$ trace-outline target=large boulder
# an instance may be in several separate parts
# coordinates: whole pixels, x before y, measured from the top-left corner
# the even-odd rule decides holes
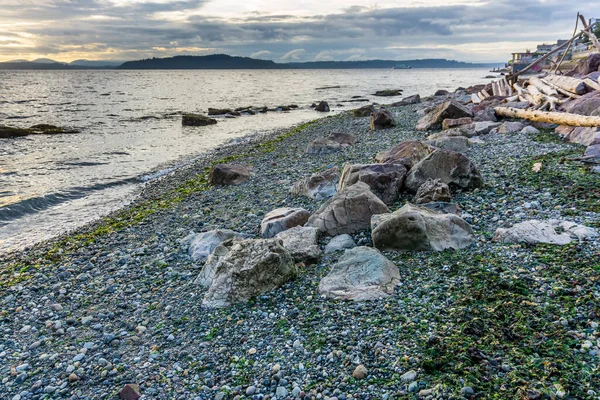
[[[208,117],[203,115],[195,114],[184,114],[182,117],[182,126],[203,126],[215,124],[217,123],[217,120]]]
[[[415,95],[409,96],[405,98],[398,102],[392,103],[391,106],[394,107],[402,106],[421,103],[421,99],[419,93]]]
[[[302,226],[307,222],[311,214],[307,210],[300,208],[283,207],[274,210],[266,214],[261,223],[261,237],[265,238],[269,238],[273,237],[279,233],[297,226]]]
[[[291,193],[297,195],[302,195],[316,200],[320,200],[330,198],[337,192],[337,188],[340,177],[339,170],[336,166],[325,171],[311,175],[310,177],[303,179],[295,183],[290,190]]]
[[[600,92],[596,91],[592,91],[576,99],[570,100],[562,104],[561,110],[566,112],[571,113],[589,116],[600,116]]]
[[[474,242],[472,227],[460,217],[454,214],[436,212],[427,208],[407,204],[393,213],[376,215],[372,219],[372,234],[373,246],[381,250],[402,251],[441,251],[448,248],[459,249],[467,247]]]
[[[210,185],[237,185],[248,181],[251,176],[251,171],[248,167],[238,164],[219,164],[212,167],[208,179]]]
[[[347,133],[339,132],[332,132],[328,137],[328,139],[334,142],[336,142],[343,146],[348,146],[352,145],[356,142],[356,138],[352,135]]]
[[[295,227],[277,234],[276,238],[280,239],[284,248],[290,252],[295,262],[301,262],[310,263],[318,260],[322,253],[322,252],[318,244],[318,238],[320,233],[318,229],[313,227],[307,227],[297,226]]]
[[[566,140],[570,142],[575,143],[581,144],[585,146],[600,144],[600,128],[592,127],[578,127],[564,126],[560,126],[556,128],[555,132],[561,135]]]
[[[417,191],[415,198],[415,204],[422,204],[434,202],[450,202],[452,197],[449,186],[438,179],[435,180],[429,179],[421,185]]]
[[[573,69],[567,73],[570,76],[578,75],[579,76],[585,76],[595,71],[600,71],[600,54],[595,53],[585,58],[581,59]]]
[[[443,103],[420,119],[415,129],[424,131],[427,130],[440,129],[444,120],[447,119],[454,119],[466,117],[473,117],[472,112],[460,103],[454,100],[450,100]]]
[[[508,243],[546,244],[563,245],[569,244],[574,240],[582,240],[598,236],[598,232],[594,229],[568,221],[562,221],[553,219],[544,221],[540,220],[531,220],[518,223],[509,228],[498,228],[492,240],[497,242]]]
[[[441,150],[437,150],[413,167],[410,171],[405,181],[406,188],[413,193],[416,193],[420,186],[425,183],[428,179],[439,179],[448,186],[463,189],[471,189],[478,188],[483,186],[483,179],[477,167],[463,154],[451,151]]]
[[[372,105],[366,105],[354,110],[353,111],[353,115],[356,117],[367,117],[371,115],[371,113],[375,112],[375,107]]]
[[[317,228],[322,232],[334,236],[345,233],[350,234],[361,230],[365,230],[369,228],[372,215],[384,213],[388,213],[389,209],[376,195],[372,193],[368,185],[362,182],[359,182],[351,186],[346,187],[335,195],[320,207],[308,220],[307,226],[312,226]]]
[[[329,104],[325,101],[322,101],[315,107],[315,111],[322,112],[329,112],[330,110]]]
[[[394,287],[400,282],[400,276],[398,268],[382,254],[378,250],[368,247],[357,247],[346,251],[339,261],[333,265],[329,273],[321,281],[319,285],[319,293],[330,298],[359,301],[373,300],[393,294]]]
[[[436,149],[422,142],[414,140],[409,140],[401,143],[386,151],[378,153],[375,158],[376,163],[401,164],[405,165],[409,169],[416,164],[434,152]]]
[[[192,237],[189,249],[189,254],[193,261],[198,262],[204,262],[219,244],[227,240],[234,238],[248,238],[249,235],[239,233],[226,229],[218,229],[200,233]]]
[[[401,164],[358,164],[354,165],[345,165],[338,187],[339,191],[358,182],[362,182],[368,185],[373,193],[382,200],[385,204],[391,204],[397,199],[400,192],[407,173],[406,167]]]
[[[316,139],[310,142],[307,147],[306,154],[317,155],[321,155],[333,153],[341,150],[343,146],[340,143],[327,138],[319,138],[321,139]]]
[[[246,302],[253,297],[275,289],[297,276],[297,268],[290,253],[283,247],[280,239],[269,239],[230,240],[217,247],[205,265],[196,283],[208,288],[202,303],[206,307],[226,307],[236,303]]]
[[[376,130],[390,128],[396,125],[393,115],[387,110],[380,109],[372,113],[370,117],[370,126],[371,130]]]

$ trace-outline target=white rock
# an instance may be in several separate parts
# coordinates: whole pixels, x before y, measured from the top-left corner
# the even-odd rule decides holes
[[[582,240],[597,237],[598,233],[595,229],[580,225],[573,222],[556,220],[530,220],[519,223],[507,229],[503,228],[498,228],[495,233],[493,241],[507,243],[549,244],[560,245],[565,245],[570,243],[574,240]]]
[[[217,229],[197,234],[191,241],[189,249],[189,253],[192,259],[197,262],[204,262],[217,246],[228,239],[236,238],[246,238],[249,236],[225,229]]]
[[[344,234],[333,237],[331,240],[325,247],[325,253],[328,254],[336,251],[348,249],[356,247],[356,245],[351,235],[345,234]]]

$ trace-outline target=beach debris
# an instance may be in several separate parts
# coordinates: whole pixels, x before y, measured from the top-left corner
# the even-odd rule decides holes
[[[470,225],[455,213],[442,213],[423,207],[416,206],[408,203],[394,213],[374,215],[371,223],[373,244],[375,248],[384,251],[442,251],[446,249],[462,249],[472,244],[474,240],[473,231]]]
[[[319,282],[319,294],[332,298],[359,301],[373,300],[393,294],[394,287],[400,282],[400,274],[398,268],[377,249],[362,246],[346,250],[340,260],[332,266],[328,274]]]
[[[542,162],[538,162],[534,164],[532,168],[532,172],[539,173],[541,170],[542,166]]]

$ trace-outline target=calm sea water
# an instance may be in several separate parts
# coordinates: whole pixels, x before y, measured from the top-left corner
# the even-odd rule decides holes
[[[379,89],[404,88],[404,95],[431,95],[438,89],[448,89],[486,82],[487,70],[431,69],[393,70],[369,70],[325,70],[281,71],[260,70],[194,71],[0,71],[0,124],[22,127],[43,123],[80,128],[80,134],[30,136],[16,139],[0,139],[0,252],[24,247],[72,229],[108,213],[132,200],[146,180],[189,160],[201,153],[220,146],[232,139],[258,132],[268,131],[324,116],[308,107],[312,102],[328,100],[334,113],[359,106],[366,103],[341,103],[357,96],[380,102],[393,101],[399,98],[378,98],[370,95]],[[177,114],[164,119],[165,114],[181,112],[206,112],[208,107],[234,108],[252,105],[271,106],[299,104],[300,110],[220,119],[217,125],[197,128],[183,127]]]

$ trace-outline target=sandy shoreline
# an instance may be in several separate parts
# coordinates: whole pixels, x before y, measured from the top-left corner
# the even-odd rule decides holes
[[[327,300],[318,295],[317,285],[341,254],[325,254],[317,263],[304,267],[297,279],[248,303],[225,309],[204,309],[200,305],[204,290],[192,284],[201,266],[192,262],[181,240],[190,233],[225,228],[257,236],[263,215],[277,207],[293,206],[315,211],[323,202],[290,195],[289,188],[295,181],[333,166],[372,162],[375,154],[407,139],[422,139],[427,135],[415,130],[417,111],[433,103],[391,108],[398,126],[369,133],[369,118],[354,118],[349,112],[317,120],[287,131],[275,132],[221,149],[146,186],[137,201],[105,219],[26,251],[0,256],[0,302],[5,344],[0,345],[3,385],[10,398],[27,391],[21,398],[41,398],[45,395],[79,398],[113,398],[125,383],[137,383],[147,399],[211,399],[256,398],[295,398],[302,391],[308,398],[345,399],[502,397],[517,398],[532,393],[565,390],[575,399],[598,393],[598,356],[579,351],[598,331],[599,266],[593,263],[599,240],[559,247],[511,245],[490,242],[495,229],[525,220],[558,218],[598,227],[599,213],[592,198],[596,177],[563,158],[581,154],[582,147],[562,142],[552,132],[482,135],[483,144],[472,144],[465,153],[481,170],[486,186],[475,191],[454,193],[454,199],[475,231],[476,243],[460,251],[409,253],[385,252],[386,256],[399,267],[402,279],[393,296],[372,302],[360,303]],[[254,176],[246,185],[209,188],[206,175],[211,164],[232,161],[253,167]],[[305,154],[307,143],[339,130],[354,134],[358,143],[335,153],[313,157]],[[359,382],[351,375],[358,362],[367,366],[369,377]],[[352,235],[357,245],[371,246],[370,234],[365,231]],[[413,197],[404,193],[389,209],[396,210]],[[531,173],[532,164],[543,160],[544,174]],[[319,246],[324,247],[331,239],[323,236]],[[414,370],[416,378],[405,379]],[[69,382],[70,373],[78,378]]]

